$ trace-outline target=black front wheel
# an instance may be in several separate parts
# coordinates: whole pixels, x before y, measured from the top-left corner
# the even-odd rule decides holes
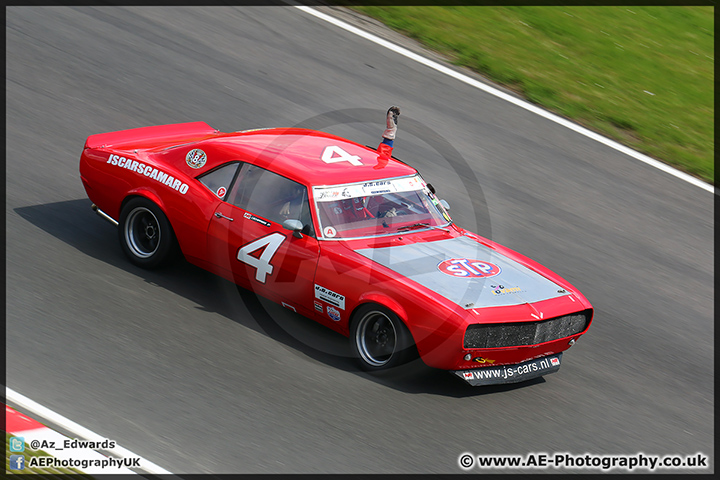
[[[407,363],[416,354],[412,336],[406,326],[395,313],[383,306],[375,304],[368,304],[360,307],[353,316],[350,327],[350,337],[351,347],[362,368],[367,371],[377,371],[384,370]]]
[[[147,199],[138,197],[130,200],[121,210],[119,225],[119,239],[123,250],[132,263],[143,268],[156,268],[168,260],[174,252],[175,238],[172,228],[167,218],[157,205]]]

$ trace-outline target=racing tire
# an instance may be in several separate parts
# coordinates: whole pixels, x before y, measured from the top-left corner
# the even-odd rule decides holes
[[[409,362],[416,354],[416,350],[412,336],[403,322],[394,312],[383,306],[376,304],[367,304],[358,308],[351,319],[350,330],[350,341],[352,352],[357,359],[362,369],[366,371],[378,371],[387,370]]]
[[[146,269],[156,268],[169,260],[176,251],[176,241],[174,233],[168,219],[156,204],[145,198],[137,197],[127,202],[121,211],[118,231],[120,243],[125,254],[133,264]]]

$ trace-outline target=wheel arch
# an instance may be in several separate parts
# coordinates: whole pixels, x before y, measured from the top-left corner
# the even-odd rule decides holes
[[[156,193],[146,189],[141,188],[137,188],[128,192],[121,202],[119,212],[122,212],[123,209],[128,202],[135,198],[143,198],[148,200],[152,202],[157,205],[170,222],[172,226],[172,223],[168,215],[167,210],[163,201]]]
[[[408,321],[408,316],[406,311],[397,301],[385,294],[378,292],[365,292],[360,297],[357,304],[352,311],[349,317],[348,326],[348,332],[351,332],[350,323],[355,320],[356,312],[362,307],[369,304],[378,304],[390,310],[398,316],[410,333],[414,343],[415,339],[413,333]]]

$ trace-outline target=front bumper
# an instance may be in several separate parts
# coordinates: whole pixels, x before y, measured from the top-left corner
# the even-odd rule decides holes
[[[477,386],[517,383],[552,373],[557,372],[560,368],[562,353],[555,354],[531,360],[513,365],[503,365],[479,368],[451,371],[457,376],[471,385]]]

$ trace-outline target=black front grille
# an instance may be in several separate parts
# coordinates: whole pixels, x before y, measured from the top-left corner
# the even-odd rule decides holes
[[[578,334],[587,328],[591,315],[591,309],[569,315],[540,321],[494,324],[473,324],[467,328],[464,339],[464,348],[488,348],[533,345],[551,341]]]

